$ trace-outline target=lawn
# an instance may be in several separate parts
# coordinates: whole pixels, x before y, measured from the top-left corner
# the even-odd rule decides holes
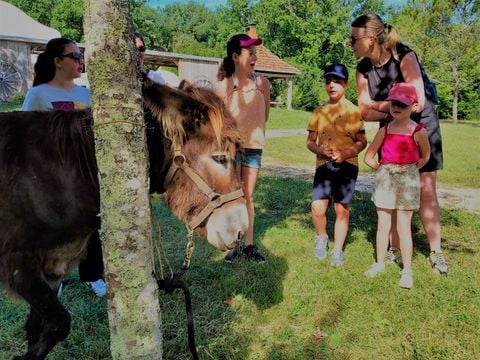
[[[414,266],[415,287],[409,291],[398,288],[399,268],[394,265],[389,266],[386,273],[377,279],[369,279],[362,275],[374,259],[375,210],[367,193],[356,193],[353,205],[350,233],[347,240],[345,267],[334,269],[325,262],[318,262],[313,255],[313,230],[309,214],[310,182],[262,176],[258,185],[256,239],[268,256],[267,263],[259,265],[242,261],[229,265],[223,261],[223,254],[198,239],[191,267],[184,278],[191,284],[196,327],[197,343],[201,359],[450,359],[479,359],[480,355],[477,336],[480,325],[480,246],[477,240],[480,227],[479,216],[459,211],[442,210],[443,238],[446,256],[452,269],[447,278],[431,273],[426,260],[427,244],[418,219],[414,218],[414,237],[415,245]],[[106,300],[95,298],[74,274],[68,280],[62,298],[73,318],[73,331],[70,337],[52,353],[49,360],[82,359],[108,359],[108,325],[106,315]],[[164,359],[188,359],[183,296],[179,293],[160,296],[164,335]],[[26,316],[25,304],[12,302],[1,293],[0,320],[0,359],[7,359],[23,351],[22,326]],[[153,214],[161,221],[164,246],[175,269],[180,267],[185,241],[185,228],[164,208],[160,199],[155,197],[153,203]]]
[[[346,265],[340,268],[331,268],[327,261],[319,263],[313,255],[313,240],[314,232],[309,213],[311,185],[309,181],[261,176],[256,193],[256,240],[268,256],[266,264],[252,264],[242,260],[231,265],[223,261],[224,254],[208,246],[205,241],[197,238],[191,267],[184,277],[191,286],[198,349],[201,359],[260,360],[362,359],[446,359],[479,360],[478,331],[480,324],[480,246],[478,239],[480,220],[477,215],[455,210],[442,210],[441,216],[445,254],[451,270],[446,278],[432,273],[426,260],[427,250],[426,238],[416,216],[413,225],[415,249],[413,265],[415,284],[411,291],[398,288],[399,268],[391,264],[384,274],[375,279],[366,278],[363,273],[374,260],[375,209],[368,193],[356,192],[352,206],[351,227],[346,246]],[[110,360],[106,299],[96,298],[78,279],[75,272],[68,279],[61,299],[72,315],[72,334],[50,355],[49,360]],[[454,125],[441,123],[445,145],[446,169],[440,172],[440,180],[445,173],[449,183],[478,187],[479,126],[474,123]],[[160,296],[164,337],[164,359],[189,359],[186,335],[186,320],[182,293]],[[0,290],[0,359],[9,359],[25,350],[22,327],[27,315],[27,308],[22,301],[13,301]],[[185,227],[164,208],[160,196],[152,199],[153,216],[161,222],[163,245],[174,268],[180,268],[185,242]],[[305,150],[304,137],[296,137],[268,140],[266,155],[286,163],[313,165],[313,155]],[[332,217],[329,213],[329,232],[332,233]],[[277,126],[273,114],[269,126]]]

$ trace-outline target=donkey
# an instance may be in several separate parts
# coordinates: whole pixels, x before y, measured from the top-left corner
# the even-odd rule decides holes
[[[100,200],[93,132],[93,120],[90,111],[63,111],[41,112],[24,112],[0,113],[0,226],[2,233],[0,240],[0,281],[11,294],[23,297],[30,305],[30,313],[25,326],[28,348],[25,354],[14,359],[44,359],[55,345],[66,338],[70,331],[70,316],[55,294],[62,281],[85,255],[88,240],[100,228],[99,209]],[[164,193],[166,204],[178,217],[207,238],[209,243],[222,250],[233,248],[248,226],[247,212],[234,162],[235,155],[240,139],[231,117],[225,109],[220,99],[209,90],[192,88],[174,89],[147,80],[143,84],[143,97],[146,110],[147,142],[150,164],[150,191]]]

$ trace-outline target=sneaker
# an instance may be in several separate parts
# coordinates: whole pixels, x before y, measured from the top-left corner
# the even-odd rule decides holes
[[[329,240],[328,235],[324,237],[319,236],[317,235],[315,239],[315,246],[314,253],[316,257],[320,260],[324,260],[327,256],[328,246],[328,242]]]
[[[330,264],[332,266],[342,266],[344,263],[344,252],[341,250],[334,250],[331,257]]]
[[[374,262],[371,266],[364,274],[365,274],[365,276],[372,278],[376,276],[380,273],[383,273],[385,270],[385,264],[383,263]]]
[[[399,285],[401,288],[410,289],[413,287],[413,282],[412,271],[410,270],[402,270],[400,273],[401,276],[399,281]]]
[[[390,248],[387,252],[385,260],[386,265],[387,264],[396,264],[400,266],[403,264],[401,254],[399,249],[394,248]]]
[[[447,275],[448,273],[448,266],[442,252],[440,251],[438,252],[431,252],[429,256],[429,261],[433,271],[442,275]]]
[[[248,245],[243,249],[243,253],[247,260],[262,263],[266,261],[265,257],[261,254],[258,248],[254,245]]]
[[[63,282],[61,282],[57,290],[57,298],[60,298],[63,292]]]
[[[233,262],[241,257],[243,253],[243,249],[241,245],[239,243],[235,248],[227,252],[226,256],[224,257],[224,261],[228,263],[233,263]]]
[[[104,280],[103,279],[99,279],[99,280],[91,282],[87,281],[85,283],[87,286],[91,288],[97,297],[102,297],[106,295],[107,290],[107,286]]]

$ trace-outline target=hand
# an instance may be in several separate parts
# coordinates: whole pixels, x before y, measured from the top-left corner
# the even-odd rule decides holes
[[[328,159],[332,159],[333,154],[333,150],[330,148],[321,148],[320,155]]]
[[[345,156],[343,152],[344,151],[338,150],[332,150],[331,160],[337,163],[341,163],[342,162],[345,160]]]

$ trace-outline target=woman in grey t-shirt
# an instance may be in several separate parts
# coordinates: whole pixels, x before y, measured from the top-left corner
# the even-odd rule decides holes
[[[34,68],[35,72],[35,76],[32,89],[28,92],[22,107],[23,111],[64,109],[65,110],[84,109],[91,106],[89,90],[74,83],[74,79],[79,78],[83,72],[84,64],[84,60],[83,55],[74,41],[64,38],[57,38],[49,41],[45,51],[39,55]]]

